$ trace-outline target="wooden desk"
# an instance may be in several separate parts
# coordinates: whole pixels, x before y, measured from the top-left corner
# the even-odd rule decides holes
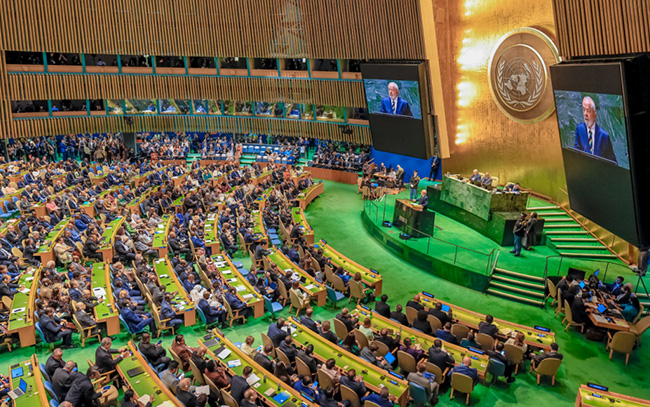
[[[548,332],[530,327],[510,322],[502,319],[494,318],[493,324],[499,328],[498,338],[504,341],[516,332],[522,332],[525,336],[524,342],[530,347],[541,349],[546,351],[550,350],[551,344],[555,342],[555,334],[552,332]],[[450,303],[433,298],[432,294],[425,292],[420,292],[420,303],[427,308],[433,308],[438,302],[451,308],[453,315],[453,320],[472,329],[478,333],[478,323],[485,320],[485,314],[479,313],[456,306]]]
[[[49,406],[48,398],[43,383],[43,378],[41,373],[36,355],[32,355],[30,359],[19,363],[19,364],[23,369],[23,376],[11,380],[11,389],[18,388],[21,379],[27,383],[27,389],[26,394],[14,400],[14,407],[38,407]],[[8,375],[11,379],[11,367],[9,367],[9,373]],[[29,388],[32,387],[32,394],[29,396]]]
[[[359,176],[358,172],[351,172],[315,167],[303,167],[310,172],[313,178],[320,179],[329,180],[353,185],[356,184]]]
[[[154,232],[153,243],[151,248],[158,251],[158,256],[161,258],[166,258],[168,255],[167,237],[169,233],[169,229],[174,216],[169,214],[167,214],[162,217],[162,221]]]
[[[290,270],[293,274],[297,274],[300,278],[305,280],[305,282],[300,282],[300,288],[316,300],[317,306],[325,306],[327,299],[326,287],[323,283],[319,282],[313,277],[290,260],[279,250],[270,249],[268,250],[272,253],[264,257],[265,270],[268,270],[271,262],[277,265],[279,270],[282,274],[286,274],[286,271]]]
[[[317,248],[322,248],[325,257],[331,258],[331,263],[348,271],[351,276],[354,276],[357,272],[361,274],[362,280],[363,283],[374,288],[375,296],[380,296],[382,292],[383,280],[380,274],[376,271],[362,266],[348,258],[328,245],[325,240],[321,239],[319,243],[314,246]]]
[[[19,337],[21,348],[33,345],[35,345],[35,331],[34,306],[37,295],[38,283],[40,280],[41,268],[36,269],[32,267],[21,276],[19,281],[19,285],[24,285],[26,290],[30,290],[24,293],[19,291],[16,292],[12,301],[10,317],[7,328],[9,334],[17,333]],[[23,311],[14,312],[19,309]]]
[[[44,243],[40,246],[38,251],[35,255],[39,257],[41,261],[41,265],[46,265],[50,261],[55,260],[56,256],[54,249],[54,241],[60,236],[61,236],[67,225],[70,220],[69,218],[64,218],[51,230],[45,238]]]
[[[221,253],[219,235],[218,237],[219,218],[218,213],[208,213],[204,229],[205,246],[211,250],[211,254],[215,255]]]
[[[589,313],[589,317],[593,324],[598,327],[610,330],[619,331],[629,331],[630,327],[628,323],[624,318],[620,318],[613,316],[607,316],[599,313],[597,310],[598,305],[604,305],[605,307],[613,305],[616,311],[620,313],[620,307],[612,301],[609,301],[605,299],[600,291],[597,291],[597,302],[585,302],[585,306],[591,308],[594,312]]]
[[[102,254],[104,262],[111,262],[114,255],[113,245],[115,242],[115,237],[117,232],[120,228],[125,220],[125,216],[120,216],[115,219],[106,226],[104,232],[100,238],[99,245],[99,252]]]
[[[324,191],[324,187],[322,182],[314,184],[308,188],[298,195],[298,199],[299,207],[304,210],[310,203]]]
[[[591,388],[586,385],[581,385],[578,392],[575,404],[575,407],[609,407],[613,406],[622,407],[646,407],[650,406],[650,401],[632,397],[607,391],[598,390]]]
[[[303,226],[305,233],[304,231],[303,237],[308,244],[310,245],[314,244],[314,233],[313,228],[311,228],[305,217],[302,209],[298,207],[294,207],[292,210],[292,217],[296,225]]]
[[[159,280],[162,285],[166,286],[166,292],[169,293],[177,292],[173,300],[178,305],[177,307],[171,306],[178,315],[184,315],[184,324],[186,327],[195,325],[196,317],[194,305],[182,284],[178,279],[175,272],[167,258],[161,258],[154,261],[154,267]]]
[[[95,318],[98,323],[105,323],[108,336],[118,335],[120,332],[120,325],[118,308],[115,305],[115,301],[110,283],[111,279],[110,274],[110,269],[107,263],[102,262],[92,264],[91,275],[92,283],[90,288],[93,295],[95,295],[95,288],[103,288],[106,293],[102,302],[94,307]]]
[[[394,211],[393,221],[393,225],[399,228],[399,229],[415,238],[428,237],[433,236],[435,219],[435,213],[428,210],[420,205],[404,199],[397,199]]]

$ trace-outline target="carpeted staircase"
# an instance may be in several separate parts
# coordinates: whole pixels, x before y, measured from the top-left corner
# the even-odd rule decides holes
[[[541,307],[544,306],[545,288],[545,283],[542,277],[527,275],[500,268],[496,266],[490,279],[488,288],[486,293],[508,299]]]

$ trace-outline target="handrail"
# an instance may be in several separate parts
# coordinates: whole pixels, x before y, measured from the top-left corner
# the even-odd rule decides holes
[[[497,250],[494,263],[493,264],[490,270],[489,277],[491,278],[494,273],[494,271],[496,268],[498,261],[499,256],[501,252],[500,250]],[[493,253],[495,249],[493,249]]]
[[[610,261],[598,260],[590,260],[590,262],[594,263],[603,264],[604,266],[604,271],[602,267],[599,269],[604,273],[600,279],[601,281],[605,280],[611,264],[612,268],[616,267],[621,267],[627,270],[627,266],[616,263]],[[544,275],[545,281],[549,274],[549,261],[553,258],[559,258],[560,262],[557,268],[557,273],[559,273],[561,269],[562,263],[565,259],[570,259],[566,257],[559,255],[552,255],[546,257],[546,261]]]
[[[496,265],[500,251],[496,247],[489,253],[485,253],[456,244],[433,236],[414,228],[411,229],[418,232],[426,237],[430,243],[431,239],[450,245],[455,247],[454,261],[453,264],[456,264],[458,255],[458,250],[461,249],[487,258],[485,273],[488,275],[492,272]],[[371,207],[375,207],[376,211],[375,214],[375,223],[379,222],[379,206],[376,201],[370,200],[366,200],[364,207],[364,211],[372,221]],[[386,219],[386,200],[383,199],[383,213],[381,219],[382,224]],[[494,263],[492,261],[492,256],[496,255]],[[427,255],[428,253],[429,244],[427,244]],[[385,196],[381,197],[385,198]]]

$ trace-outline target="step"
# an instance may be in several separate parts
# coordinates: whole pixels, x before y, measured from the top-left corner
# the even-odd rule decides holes
[[[555,245],[556,249],[565,249],[569,250],[573,249],[582,250],[608,250],[605,246],[598,244],[600,245],[590,246],[570,245]]]
[[[523,294],[528,296],[544,299],[544,293],[533,292],[526,289],[516,287],[505,284],[495,282],[491,281],[489,285],[491,287],[496,287],[507,291],[511,291],[519,294]]]
[[[550,237],[550,240],[554,242],[598,242],[598,239],[592,237],[590,238],[558,238]]]
[[[549,224],[545,223],[544,225],[544,229],[551,228],[577,228],[582,229],[582,228],[579,224],[575,223],[557,224]]]
[[[543,217],[543,218],[545,222],[545,227],[547,227],[549,222],[564,222],[571,221],[573,220],[569,217],[559,218],[549,218]]]
[[[613,254],[609,253],[609,254],[587,253],[572,253],[560,252],[560,255],[566,257],[570,257],[591,258],[617,258],[617,256]]]
[[[514,279],[499,275],[493,275],[492,278],[493,280],[497,280],[501,282],[513,284],[519,286],[523,286],[534,290],[538,290],[545,291],[545,286],[541,283],[534,283],[522,281]]]
[[[540,282],[544,284],[545,280],[541,277],[528,275],[511,271],[497,267],[494,268],[495,274],[502,274],[509,275],[513,277],[518,278],[522,280],[530,280]]]
[[[565,212],[539,212],[538,215],[544,218],[548,217],[549,216],[566,216],[570,218],[570,216]]]
[[[543,300],[538,300],[530,298],[524,297],[494,289],[489,288],[485,293],[507,298],[513,300],[523,302],[532,305],[541,306],[545,305],[544,304]]]
[[[587,231],[582,230],[578,230],[576,231],[547,231],[543,232],[546,233],[548,235],[559,235],[574,234],[587,235],[590,233]]]
[[[557,206],[541,206],[539,207],[527,207],[527,210],[530,211],[546,210],[555,209],[559,209],[559,207]]]

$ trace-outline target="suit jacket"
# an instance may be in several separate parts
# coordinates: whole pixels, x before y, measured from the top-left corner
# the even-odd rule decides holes
[[[161,318],[162,319],[174,318],[176,316],[176,312],[172,309],[171,305],[166,301],[162,301],[160,308]]]
[[[279,347],[281,343],[286,337],[288,334],[277,326],[277,323],[272,323],[269,327],[267,334],[272,341],[275,347]]]
[[[420,321],[419,319],[415,319],[413,323],[412,327],[419,330],[428,335],[432,334],[432,330],[431,325],[428,321],[429,320]]]
[[[50,318],[44,315],[40,319],[40,325],[45,337],[48,342],[53,342],[58,332],[62,330],[61,325],[56,323]]]
[[[54,392],[57,396],[58,400],[65,400],[66,395],[70,388],[72,383],[72,378],[70,372],[62,368],[58,368],[55,372],[51,379],[52,388]]]
[[[446,322],[451,322],[451,319],[447,313],[441,310],[436,310],[435,308],[431,308],[428,312],[429,314],[434,316],[439,319],[442,325],[443,326],[444,326]]]
[[[197,399],[197,397],[193,394],[187,391],[182,390],[179,388],[177,388],[176,393],[176,397],[182,402],[185,407],[198,407],[199,405]]]
[[[390,318],[391,311],[390,310],[390,306],[386,303],[382,301],[377,301],[375,304],[375,311],[379,313],[381,315],[387,318]]]
[[[498,334],[498,328],[494,325],[483,321],[479,323],[478,328],[478,332],[486,334],[494,338],[496,338],[497,332]]]
[[[452,370],[450,370],[448,374],[451,379],[452,374],[455,373],[459,373],[471,377],[475,385],[478,381],[478,375],[477,370],[476,368],[468,367],[462,365],[454,367]]]
[[[424,306],[412,300],[411,300],[406,303],[406,307],[411,307],[418,311],[423,310],[424,308]]]
[[[107,350],[100,346],[96,350],[95,358],[95,362],[101,373],[105,373],[115,369],[115,367],[118,363],[122,361],[122,356],[118,356],[117,358],[113,359],[112,354],[119,353],[119,351],[115,349],[111,349]]]
[[[85,311],[80,310],[74,313],[81,326],[85,328],[92,327],[97,325],[97,322],[92,319]]]
[[[288,358],[293,363],[295,359],[297,354],[297,349],[292,345],[290,346],[286,344],[287,343],[283,341],[280,345],[278,349],[282,351]]]
[[[304,350],[298,350],[296,356],[296,357],[304,362],[309,368],[312,373],[316,373],[317,371],[317,363],[315,358],[306,354]]]
[[[232,377],[231,384],[231,396],[239,403],[244,398],[244,393],[250,386],[246,380],[241,376],[237,375]]]
[[[267,356],[260,352],[257,352],[254,357],[254,361],[256,362],[262,367],[268,371],[272,373],[274,370],[274,363]]]
[[[401,323],[402,325],[409,326],[408,321],[408,320],[405,314],[401,312],[394,311],[390,313],[390,318],[395,320]]]
[[[321,332],[320,334],[322,337],[335,344],[338,344],[339,342],[338,338],[334,332],[332,331],[325,332],[327,333]]]
[[[58,360],[54,359],[52,355],[50,355],[47,360],[45,364],[45,368],[47,375],[51,378],[52,378],[56,370],[56,369],[64,367],[65,363],[63,360]],[[43,319],[43,317],[41,317],[41,322]]]
[[[74,375],[73,381],[67,394],[65,400],[70,402],[74,407],[89,407],[93,405],[93,401],[101,396],[101,393],[96,393],[91,382],[91,380],[81,373],[75,374]]]
[[[435,334],[436,337],[446,342],[447,342],[458,345],[458,339],[450,332],[443,329],[438,329],[436,333]]]
[[[387,98],[382,99],[380,111],[382,113],[402,115],[405,116],[413,116],[409,106],[408,102],[400,97],[397,97],[397,105],[394,113],[393,114],[393,110],[390,97],[385,97]]]
[[[211,306],[210,305],[205,299],[201,299],[198,304],[198,306],[204,314],[205,315],[207,324],[211,324],[217,320],[220,312],[215,308]]]
[[[453,366],[455,362],[453,357],[441,349],[437,349],[431,346],[428,351],[428,362],[429,362],[437,366],[444,372],[445,369],[450,366]]]
[[[434,390],[437,385],[436,382],[432,382],[421,373],[417,372],[410,372],[407,377],[408,382],[414,383],[424,388],[426,392],[428,400],[430,399]]]
[[[536,362],[538,364],[543,360],[549,358],[553,358],[562,360],[563,359],[563,355],[557,352],[553,351],[548,351],[550,352],[545,352],[541,354],[536,354],[532,357]]]
[[[7,286],[4,282],[0,282],[0,299],[1,299],[6,296],[12,299],[13,299],[14,294],[11,290],[11,288]]]
[[[593,155],[595,155],[609,160],[615,163],[617,162],[609,136],[606,131],[596,124],[595,129],[595,133],[593,136]],[[589,149],[588,135],[588,131],[585,123],[583,122],[576,127],[574,148],[580,151],[586,152],[591,154],[592,153]]]
[[[359,399],[365,396],[367,390],[363,381],[359,382],[352,380],[343,374],[340,379],[340,384],[346,386],[352,390],[358,395]]]
[[[300,318],[300,323],[305,326],[311,330],[315,332],[318,332],[318,328],[316,322],[314,321],[310,318],[303,314]]]

